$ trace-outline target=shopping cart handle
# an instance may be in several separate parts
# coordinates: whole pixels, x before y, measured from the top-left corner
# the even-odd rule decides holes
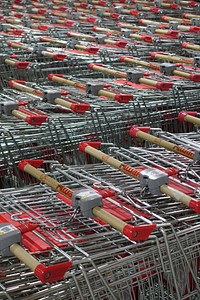
[[[88,146],[90,146],[96,149],[97,149],[101,146],[101,142],[91,142],[87,141],[89,142],[83,142],[79,143],[79,147],[78,148],[80,152],[85,152],[85,148]]]
[[[18,164],[18,168],[20,171],[24,171],[25,166],[29,164],[30,165],[36,168],[40,168],[41,166],[44,162],[44,160],[40,159],[36,159],[30,160],[26,159],[28,160],[21,160]]]
[[[197,112],[189,111],[182,111],[184,112],[180,112],[178,115],[178,121],[184,122],[185,121],[185,117],[188,115],[190,116],[197,117],[198,112],[197,114]]]
[[[56,282],[64,279],[64,276],[65,274],[69,269],[72,265],[72,261],[68,261],[68,262],[59,263],[54,265],[48,266],[42,265],[44,264],[40,264],[35,268],[34,273],[43,283],[52,282]]]

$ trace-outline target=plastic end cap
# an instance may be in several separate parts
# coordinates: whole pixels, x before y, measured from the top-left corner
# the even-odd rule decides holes
[[[128,42],[127,41],[119,40],[117,41],[115,42],[117,43],[115,43],[117,47],[121,48],[125,48]]]
[[[171,5],[170,3],[170,8],[175,10],[178,9],[179,5],[178,7],[178,4],[176,4],[172,3]]]
[[[96,149],[97,149],[101,146],[101,142],[81,142],[79,145],[79,151],[81,152],[85,152],[85,148],[88,146],[90,146]]]
[[[183,42],[185,43],[182,43],[182,48],[187,48],[188,43],[187,42]]]
[[[154,59],[155,59],[157,54],[164,54],[161,52],[152,52],[151,54],[151,58]]]
[[[136,241],[144,241],[148,239],[149,237],[149,236],[156,227],[156,224],[149,225],[133,226],[129,224],[128,224],[124,226],[123,231],[122,233],[131,240]]]
[[[97,19],[98,18],[92,17],[87,17],[86,21],[88,21],[86,22],[93,24],[91,23],[96,23]]]
[[[173,87],[173,83],[169,82],[159,82],[156,84],[156,88],[163,91],[167,91]]]
[[[9,83],[9,87],[12,88],[13,88],[14,84],[17,83],[24,85],[26,84],[26,81],[16,80],[10,80]]]
[[[24,171],[25,166],[29,164],[30,165],[36,168],[39,168],[44,162],[44,160],[40,159],[36,160],[21,160],[18,164],[18,168],[20,171]]]
[[[111,12],[110,17],[114,19],[118,19],[120,16],[121,15],[116,13],[112,13]]]
[[[126,56],[122,56],[119,58],[119,62],[124,62],[126,58],[129,58]]]
[[[22,62],[18,61],[20,62],[15,62],[14,67],[18,69],[26,69],[29,65],[31,63],[26,61]]]
[[[200,27],[198,26],[190,26],[190,32],[198,33],[200,31]]]
[[[93,67],[96,65],[92,63],[91,62],[88,66],[89,71],[90,70],[93,70]]]
[[[54,60],[60,61],[64,60],[67,56],[66,54],[58,53],[53,55]]]
[[[197,112],[194,112],[190,111],[192,112],[186,111],[182,111],[184,112],[180,112],[178,115],[178,121],[184,122],[185,121],[185,117],[188,115],[190,115],[196,117],[197,117]]]
[[[196,199],[192,199],[189,204],[189,207],[197,213],[200,214],[200,200]]]
[[[87,48],[86,46],[86,51],[90,53],[95,54],[99,51],[99,48],[97,47],[92,46],[88,46]]]
[[[47,115],[43,115],[39,116],[38,114],[38,116],[34,115],[28,115],[25,119],[25,123],[26,121],[29,125],[36,126],[41,126],[41,124],[42,124],[46,121],[48,117]]]
[[[200,82],[200,74],[190,74],[189,79],[192,81],[196,82]]]
[[[90,105],[88,104],[80,104],[72,103],[70,107],[70,109],[76,113],[83,114],[90,109]]]
[[[34,273],[40,280],[40,281],[44,283],[51,282],[55,282],[59,281],[63,279],[65,274],[69,269],[72,265],[72,261],[68,261],[70,262],[65,262],[61,263],[46,267],[45,265],[41,264],[40,264],[35,268]]]
[[[137,133],[138,131],[142,131],[146,133],[149,133],[150,131],[150,127],[141,127],[133,126],[130,130],[130,136],[136,138],[137,137]]]
[[[130,9],[130,14],[136,16],[140,13],[136,10],[132,9],[131,11]]]
[[[48,79],[49,81],[53,81],[53,77],[63,77],[63,74],[54,74],[52,73],[48,75]]]
[[[114,100],[119,102],[120,103],[127,103],[133,99],[133,95],[131,94],[116,94]]]

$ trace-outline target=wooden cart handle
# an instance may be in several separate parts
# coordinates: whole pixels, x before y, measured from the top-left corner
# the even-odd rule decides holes
[[[71,261],[55,264],[56,265],[46,266],[41,263],[30,254],[23,248],[20,245],[16,244],[11,244],[10,249],[11,253],[27,266],[30,270],[34,272],[34,274],[38,277],[40,281],[44,283],[51,282],[56,282],[62,280],[63,280],[65,274],[69,269],[72,265]]]

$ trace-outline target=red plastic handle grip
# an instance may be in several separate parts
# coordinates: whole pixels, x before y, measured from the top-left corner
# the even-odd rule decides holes
[[[43,114],[44,115],[33,113],[35,112],[32,112],[22,108],[19,108],[18,110],[28,115],[27,116],[25,119],[25,123],[26,122],[30,125],[35,126],[39,126],[43,123],[45,122],[48,117],[47,115]]]
[[[92,46],[88,46],[87,48],[86,46],[86,51],[90,53],[95,54],[99,51],[99,48],[97,47]]]
[[[116,94],[114,100],[119,102],[120,103],[127,103],[131,100],[133,99],[133,95],[131,94]]]
[[[97,18],[93,17],[87,17],[86,21],[89,23],[95,23],[97,20]]]
[[[49,26],[43,25],[38,25],[37,29],[43,31],[45,31],[49,29]]]
[[[157,82],[156,87],[158,89],[164,91],[168,91],[171,87],[172,89],[173,83],[169,82]]]
[[[65,20],[64,23],[65,26],[68,27],[73,27],[73,25],[77,22],[70,20]]]
[[[83,114],[90,109],[90,105],[88,104],[80,104],[72,103],[70,107],[70,109],[76,113]]]
[[[40,264],[35,268],[34,273],[43,283],[51,282],[55,282],[59,281],[63,279],[65,274],[70,268],[72,265],[72,261],[68,261],[68,262],[59,263],[54,265],[48,266],[46,266],[42,264]]]
[[[18,61],[19,62],[15,62],[14,67],[18,69],[25,69],[29,66],[30,62],[25,62],[27,61],[22,62]]]
[[[199,214],[200,214],[200,200],[198,199],[191,199],[191,201],[189,203],[189,207],[194,211]]]
[[[66,54],[58,53],[53,55],[54,60],[60,61],[64,60],[67,56]]]
[[[112,13],[111,12],[110,17],[114,19],[118,19],[120,16],[120,15],[116,13]]]
[[[152,37],[148,35],[142,35],[142,40],[148,43],[152,43]]]
[[[198,26],[190,26],[190,29],[189,27],[190,32],[198,33],[200,31],[200,27]]]
[[[115,45],[120,48],[125,48],[128,42],[127,41],[119,40],[117,41],[116,41]]]
[[[156,227],[156,224],[149,225],[133,226],[129,224],[128,224],[124,226],[123,233],[126,236],[131,240],[138,241],[144,241],[148,239],[149,237],[149,236]]]
[[[200,74],[190,74],[189,79],[192,81],[196,82],[200,82]]]
[[[130,9],[130,14],[136,16],[140,13],[136,10],[132,9],[131,11]]]

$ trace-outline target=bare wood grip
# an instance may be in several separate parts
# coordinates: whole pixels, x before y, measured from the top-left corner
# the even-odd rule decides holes
[[[186,47],[188,49],[197,50],[195,51],[200,51],[200,46],[198,45],[192,44],[194,45],[190,44],[187,44]]]
[[[177,201],[182,203],[188,207],[189,207],[190,202],[192,199],[191,197],[177,190],[172,189],[172,188],[167,185],[162,185],[161,187],[160,185],[160,190],[163,194],[167,195],[173,199]]]
[[[93,207],[93,214],[97,217],[104,221],[113,227],[117,230],[122,233],[125,225],[127,225],[127,224],[118,218],[114,216],[108,212],[103,209],[99,207],[95,207],[94,209]]]
[[[75,47],[78,51],[79,50],[85,51],[86,50],[86,46],[82,45],[77,45],[79,44],[75,45]]]
[[[12,110],[12,115],[18,118],[18,119],[25,120],[27,116],[26,114],[17,110]]]
[[[157,81],[144,78],[140,78],[139,81],[140,84],[145,84],[151,86],[156,87],[157,83]]]
[[[68,85],[73,87],[82,89],[86,89],[86,85],[84,84],[83,84],[70,80],[60,77],[56,76],[52,76],[52,81],[63,84],[64,85]]]
[[[11,66],[14,66],[15,65],[15,61],[9,59],[5,59],[5,63]]]
[[[114,100],[114,99],[116,95],[115,93],[110,92],[102,90],[101,90],[99,91],[98,92],[99,97],[100,96],[104,96]]]
[[[144,132],[140,130],[136,132],[136,136],[145,140],[151,143],[152,143],[169,150],[175,153],[177,153],[185,156],[191,159],[195,158],[194,157],[194,152],[189,150],[167,141]]]
[[[17,244],[12,244],[10,247],[10,249],[11,253],[27,266],[30,270],[34,271],[37,266],[40,265],[40,262],[39,262],[31,255],[19,245]]]
[[[146,62],[145,61],[141,61],[134,59],[130,58],[126,57],[128,58],[124,58],[124,61],[128,63],[132,63],[133,64],[142,66],[157,70],[160,70],[160,66],[155,64]]]
[[[114,70],[108,68],[100,67],[102,66],[93,65],[92,69],[103,73],[106,74],[121,78],[126,78],[127,74],[126,76],[126,73]]]
[[[70,108],[72,103],[66,100],[60,98],[56,98],[55,101],[55,103],[64,107],[69,108]]]
[[[13,84],[13,88],[14,88],[23,92],[31,93],[32,94],[36,95],[40,97],[42,97],[43,94],[42,91],[34,89],[23,84],[22,84],[15,82]]]
[[[156,59],[160,59],[172,61],[186,64],[192,64],[193,62],[193,60],[192,59],[184,58],[173,56],[166,55],[162,54],[156,54],[155,57]]]
[[[85,152],[108,164],[126,174],[136,179],[139,179],[140,173],[140,171],[135,168],[130,167],[132,166],[127,165],[120,161],[90,146],[86,146],[85,148]]]
[[[188,115],[186,115],[184,119],[184,121],[191,123],[195,125],[200,125],[200,119],[199,118]]]

